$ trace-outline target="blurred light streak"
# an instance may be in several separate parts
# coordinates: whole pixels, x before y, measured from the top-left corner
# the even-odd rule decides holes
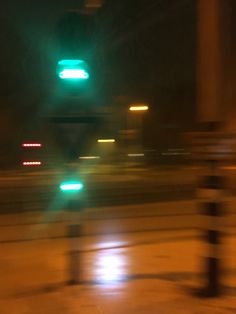
[[[100,159],[100,156],[80,156],[79,159],[87,160]]]
[[[107,241],[105,242],[100,242],[97,246],[97,248],[102,249],[111,249],[120,248],[128,244],[126,243],[128,242],[121,241],[123,242],[119,241],[113,241],[107,242]]]
[[[150,108],[146,105],[144,106],[145,105],[141,106],[136,105],[138,106],[132,106],[128,109],[131,111],[146,111]]]
[[[100,143],[114,143],[115,141],[115,139],[98,139],[97,142]]]
[[[25,166],[38,166],[42,165],[42,162],[38,161],[26,161],[22,163],[24,167]]]
[[[83,184],[79,182],[64,182],[60,185],[60,189],[63,191],[78,191],[82,189],[83,188]]]
[[[24,143],[23,142],[22,147],[42,147],[42,144],[40,143]]]
[[[226,166],[222,167],[222,169],[227,170],[236,170],[236,166]]]
[[[132,153],[128,154],[128,157],[141,157],[145,156],[144,153]]]

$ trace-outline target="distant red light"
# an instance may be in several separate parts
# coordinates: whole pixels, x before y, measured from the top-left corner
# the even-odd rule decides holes
[[[42,147],[42,144],[40,143],[23,143],[22,146],[23,147],[27,148],[32,147],[38,147],[36,148],[41,147]]]
[[[21,164],[24,166],[38,166],[42,165],[42,162],[38,161],[26,161]]]

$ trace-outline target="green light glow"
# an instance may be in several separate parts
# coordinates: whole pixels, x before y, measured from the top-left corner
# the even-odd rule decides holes
[[[89,78],[89,74],[84,70],[80,69],[67,69],[63,70],[63,71],[59,73],[59,77],[62,79],[87,79]]]
[[[81,64],[85,61],[79,60],[71,60],[67,59],[69,60],[61,60],[57,63],[60,65],[74,66],[77,65]]]
[[[80,182],[76,182],[72,181],[74,182],[64,182],[60,185],[60,189],[65,192],[74,192],[79,191],[83,189],[83,184]]]
[[[70,60],[64,59],[66,60],[62,60],[58,61],[57,66],[57,73],[60,79],[64,79],[81,80],[85,80],[89,79],[88,66],[85,61],[81,60],[77,60],[75,59]]]

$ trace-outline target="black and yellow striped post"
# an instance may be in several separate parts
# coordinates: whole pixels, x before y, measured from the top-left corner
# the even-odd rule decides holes
[[[224,200],[223,198],[225,186],[224,181],[225,183],[224,177],[220,173],[220,163],[218,160],[210,159],[205,161],[209,170],[208,174],[203,177],[203,180],[199,190],[199,196],[201,200],[201,213],[206,221],[203,240],[205,243],[206,250],[205,263],[205,276],[206,286],[197,293],[201,296],[212,297],[219,296],[222,292],[221,276],[223,269],[221,246],[223,233],[222,226],[222,218],[224,214]]]
[[[205,271],[206,286],[198,293],[203,296],[214,297],[219,296],[222,290],[221,283],[222,265],[220,260],[222,256],[220,247],[222,236],[220,228],[223,212],[223,201],[224,179],[220,172],[220,167],[221,163],[227,156],[227,148],[228,144],[226,135],[223,131],[223,127],[226,117],[225,113],[228,99],[226,95],[227,87],[227,74],[225,70],[224,62],[227,57],[227,49],[228,45],[227,38],[222,30],[225,26],[225,17],[222,9],[226,1],[216,0],[197,0],[197,28],[198,32],[197,41],[197,55],[198,59],[197,76],[197,96],[198,104],[197,117],[199,124],[203,125],[203,129],[197,139],[196,150],[196,156],[201,159],[202,163],[207,166],[203,175],[200,186],[201,202],[202,202],[201,211],[207,223],[204,233],[204,241],[207,246],[206,266]]]
[[[200,181],[197,188],[197,194],[200,204],[200,208],[199,212],[202,217],[201,229],[203,236],[203,241],[205,250],[204,257],[204,280],[207,284],[198,291],[196,295],[208,297],[216,297],[222,294],[222,277],[224,266],[223,255],[223,240],[225,232],[224,227],[226,212],[227,180],[224,170],[224,166],[236,159],[236,134],[219,131],[223,125],[219,123],[208,123],[203,126],[208,131],[189,134],[189,139],[192,146],[193,159],[201,166]]]

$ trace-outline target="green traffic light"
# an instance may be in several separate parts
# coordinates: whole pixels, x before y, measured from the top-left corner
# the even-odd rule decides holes
[[[65,182],[61,183],[60,187],[61,191],[66,192],[75,192],[79,191],[83,189],[83,184],[81,182],[73,181],[68,181],[70,182]]]
[[[82,60],[78,60],[74,59],[70,60],[71,59],[66,59],[64,60],[60,60],[57,65],[57,73],[59,77],[59,78],[63,79],[82,80],[86,80],[89,78],[88,67],[86,63]]]
[[[63,71],[59,73],[59,77],[62,79],[87,79],[89,78],[89,74],[84,70],[68,69],[67,69],[63,70]]]

